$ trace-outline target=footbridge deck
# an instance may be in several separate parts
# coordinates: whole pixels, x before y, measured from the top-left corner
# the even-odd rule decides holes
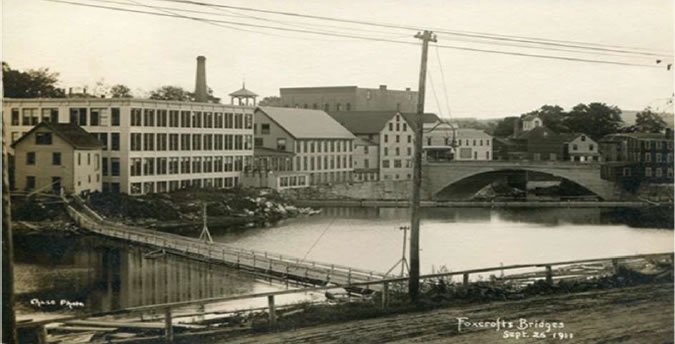
[[[193,238],[136,227],[128,226],[112,222],[103,218],[85,205],[81,201],[75,200],[66,204],[67,211],[70,216],[81,228],[107,237],[120,239],[172,253],[221,264],[262,275],[312,285],[345,285],[382,280],[386,277],[383,273],[334,264],[306,260],[274,253],[244,249],[216,242],[212,243]]]

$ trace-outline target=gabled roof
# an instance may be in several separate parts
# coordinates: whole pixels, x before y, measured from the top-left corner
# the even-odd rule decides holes
[[[440,119],[436,114],[430,113],[424,113],[422,118],[423,124],[431,123],[435,123],[440,121]],[[402,113],[402,116],[405,117],[412,127],[415,128],[416,126],[417,113]]]
[[[292,108],[270,107],[259,107],[255,110],[262,112],[292,136],[297,139],[355,139],[354,135],[325,112],[320,110]]]
[[[531,121],[535,119],[536,118],[540,118],[536,115],[534,114],[530,114],[525,116],[522,118],[522,121]]]
[[[95,149],[102,148],[103,144],[94,136],[89,133],[76,124],[66,123],[59,123],[41,122],[12,144],[13,147],[30,135],[39,128],[45,127],[51,130],[54,134],[58,136],[68,143],[76,149]]]
[[[348,112],[334,112],[328,113],[331,117],[354,134],[378,134],[383,130],[387,122],[393,118],[398,112],[396,111],[350,111]]]
[[[539,134],[544,135],[546,134],[543,133],[548,133],[545,135],[551,135],[552,136],[557,135],[556,133],[544,126],[540,126],[535,128],[521,133],[516,139],[522,140],[523,139],[528,139],[532,136],[539,135]]]
[[[571,142],[577,139],[577,138],[581,136],[586,136],[587,140],[595,142],[589,135],[582,133],[562,133],[558,134],[562,142]]]
[[[393,110],[387,111],[358,111],[332,112],[328,114],[354,134],[376,134],[381,132],[384,128],[387,122],[393,118],[396,114],[400,114],[413,130],[416,124],[416,114],[410,113],[403,113]],[[440,120],[435,114],[429,113],[423,113],[423,124],[435,123]]]

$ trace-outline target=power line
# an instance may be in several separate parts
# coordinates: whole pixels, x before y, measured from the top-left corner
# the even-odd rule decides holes
[[[159,16],[220,23],[273,30],[338,37],[380,42],[384,42],[417,46],[420,43],[399,41],[391,39],[369,37],[343,33],[315,31],[317,30],[294,29],[282,27],[221,20],[211,19],[196,17],[144,11],[115,7],[99,5],[87,4],[63,0],[42,0],[44,1],[67,4],[71,5],[96,8],[126,12]],[[476,52],[539,58],[580,62],[595,63],[617,65],[656,68],[661,68],[655,65],[616,61],[579,58],[550,55],[523,53],[465,47],[445,45],[437,45],[442,48]]]
[[[327,33],[333,32],[322,30],[317,30],[315,26],[303,23],[295,23],[286,21],[274,20],[267,18],[242,14],[219,7],[212,8],[224,13],[219,13],[162,6],[149,5],[141,4],[135,1],[133,5],[122,2],[110,0],[87,0],[94,2],[110,3],[134,6],[140,6],[159,10],[163,12],[172,11],[179,11],[189,13],[195,13],[208,15],[241,18],[247,18],[260,21],[271,22],[294,27],[308,28]],[[525,48],[530,49],[558,51],[568,52],[578,54],[583,54],[613,56],[627,57],[625,53],[608,52],[600,51],[586,51],[575,48],[569,49],[565,48],[542,46],[535,46],[521,43],[505,42],[493,42],[469,38],[459,38],[449,35],[444,39],[478,44]],[[359,31],[371,34],[386,35],[384,38],[398,39],[408,37],[409,35],[402,36],[396,35],[392,32],[388,32],[376,30],[370,30],[353,27],[349,27],[330,25],[322,25],[321,28],[334,28],[340,30]],[[263,33],[258,31],[248,30],[248,32]],[[279,35],[285,37],[297,39],[300,38]],[[181,15],[174,12],[173,14]]]
[[[432,91],[439,113],[443,110],[442,109],[439,102],[433,81],[432,74],[434,73],[428,73],[429,81]],[[443,117],[442,115],[439,117]]]
[[[173,2],[200,6],[217,7],[279,15],[347,23],[363,25],[384,27],[396,29],[400,29],[420,31],[426,29],[430,29],[437,33],[487,39],[510,41],[535,44],[556,46],[569,47],[602,51],[609,51],[652,56],[663,56],[663,54],[657,54],[646,51],[648,49],[617,46],[618,48],[609,48],[608,45],[603,46],[591,43],[576,42],[574,43],[560,43],[564,41],[521,37],[502,35],[498,35],[486,33],[475,33],[451,30],[439,28],[427,28],[394,24],[378,23],[365,21],[313,15],[282,11],[269,10],[238,6],[208,3],[191,0],[156,0],[160,1]],[[643,51],[634,51],[639,49]]]
[[[436,47],[435,52],[436,50],[436,55],[439,67],[441,74],[442,81],[442,85],[445,96],[446,104],[448,114],[448,117],[451,117],[451,110],[449,100],[449,94],[446,87],[446,82],[443,68],[443,64],[440,58],[440,55],[439,50],[437,45],[435,45]]]

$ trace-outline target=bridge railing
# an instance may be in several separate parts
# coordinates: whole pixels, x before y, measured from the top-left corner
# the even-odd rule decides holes
[[[271,273],[301,276],[310,279],[349,283],[353,281],[368,281],[385,278],[384,274],[378,272],[335,264],[304,260],[287,256],[261,251],[238,248],[219,243],[209,243],[193,238],[167,233],[158,233],[150,230],[113,223],[104,219],[94,219],[80,211],[71,206],[67,206],[67,210],[70,216],[82,227],[103,235],[148,245],[160,247],[174,252],[200,256],[209,259],[218,260],[242,268],[257,270],[265,270]]]
[[[232,296],[214,297],[196,300],[175,302],[126,308],[112,311],[62,317],[43,320],[18,323],[17,327],[43,328],[48,324],[62,323],[74,320],[109,316],[141,314],[151,312],[155,314],[163,314],[165,326],[163,336],[167,342],[174,342],[173,319],[186,316],[176,314],[177,309],[193,306],[200,306],[231,301],[267,298],[267,308],[268,325],[272,328],[276,325],[277,320],[275,298],[284,295],[321,292],[336,288],[336,286],[325,286]],[[521,269],[527,269],[529,274],[524,275],[502,276],[501,280],[528,279],[542,279],[547,283],[552,285],[554,280],[581,276],[598,275],[600,272],[589,273],[572,270],[567,270],[563,268],[583,264],[601,264],[608,267],[612,272],[616,272],[622,264],[645,260],[649,261],[666,260],[671,264],[673,263],[673,252],[618,256],[606,258],[585,259],[533,264],[521,264],[430,274],[420,276],[419,281],[450,278],[457,276],[462,276],[462,286],[468,286],[471,281],[471,276],[480,275],[496,271],[509,271]],[[389,301],[390,286],[405,284],[410,280],[406,277],[352,283],[341,287],[346,288],[361,288],[376,285],[380,286],[380,302],[376,306],[384,309],[388,307]],[[232,313],[247,311],[246,309],[228,311]],[[532,273],[533,269],[543,273]],[[556,266],[560,270],[553,270]]]
[[[594,161],[588,161],[584,162],[576,161],[569,161],[557,160],[553,161],[547,160],[445,160],[441,161],[427,161],[422,165],[444,165],[453,164],[462,165],[460,164],[469,165],[477,165],[482,164],[486,165],[513,166],[551,166],[574,167],[592,167],[596,168],[602,165],[602,162]]]

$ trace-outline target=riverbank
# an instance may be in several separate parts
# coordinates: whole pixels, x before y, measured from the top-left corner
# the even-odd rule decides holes
[[[195,228],[201,228],[206,220],[208,226],[216,231],[220,229],[235,229],[263,227],[281,220],[304,215],[312,215],[316,213],[312,208],[297,208],[293,202],[274,191],[244,188],[237,188],[227,190],[205,189],[186,189],[168,193],[134,196],[110,193],[93,193],[84,198],[86,205],[105,218],[118,223],[155,229],[180,234],[194,233]],[[18,232],[25,233],[56,232],[60,231],[73,232],[72,221],[66,213],[60,199],[27,199],[18,197],[12,200],[14,226]],[[207,216],[204,220],[204,211]]]
[[[455,208],[638,208],[673,207],[673,203],[665,204],[660,204],[647,202],[633,201],[421,201],[420,206],[428,208],[438,207]],[[383,199],[379,200],[363,199],[359,200],[349,199],[299,199],[294,201],[295,205],[306,207],[409,207],[410,203],[407,199],[395,200],[391,200]]]
[[[428,343],[498,343],[502,342],[541,343],[543,335],[548,340],[578,343],[618,342],[635,343],[662,343],[673,342],[673,283],[668,283],[550,296],[542,296],[521,300],[466,305],[428,311],[337,323],[264,334],[252,334],[224,339],[214,339],[203,338],[205,343],[305,343],[407,343],[411,342]],[[459,318],[472,323],[487,322],[487,326],[466,325],[459,328]],[[498,319],[503,320],[507,328],[491,327]],[[519,329],[521,319],[525,319],[528,327]],[[513,324],[514,328],[508,328],[509,322]]]

